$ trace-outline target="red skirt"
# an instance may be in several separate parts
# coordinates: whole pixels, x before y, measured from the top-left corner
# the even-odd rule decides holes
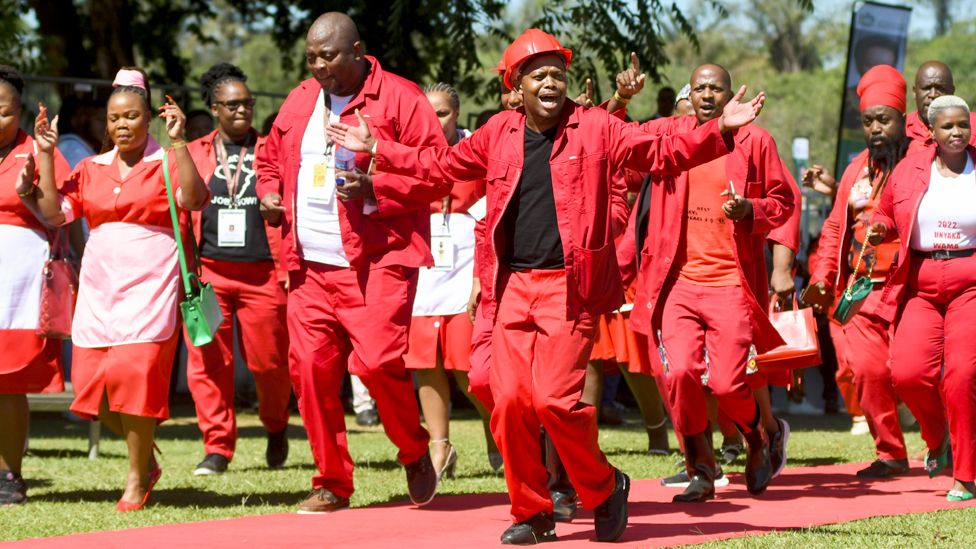
[[[647,362],[646,351],[640,346],[647,344],[639,341],[629,326],[629,313],[610,313],[599,317],[593,349],[591,353],[591,360],[612,360],[621,365],[625,365],[628,372],[650,374],[650,366]]]
[[[406,369],[435,369],[438,346],[440,347],[444,368],[448,370],[469,371],[473,327],[465,312],[454,315],[446,316],[414,316],[411,321],[408,350],[404,357]]]
[[[161,421],[169,418],[168,396],[172,367],[181,331],[178,326],[169,340],[159,342],[128,344],[109,347],[91,348],[73,347],[72,378],[75,395],[71,410],[80,416],[96,420],[103,395],[107,395],[108,406],[111,411],[137,416],[156,418]]]
[[[33,330],[0,330],[0,349],[3,349],[3,356],[0,360],[0,394],[16,394],[60,392],[64,390],[61,355],[62,340],[38,337]]]

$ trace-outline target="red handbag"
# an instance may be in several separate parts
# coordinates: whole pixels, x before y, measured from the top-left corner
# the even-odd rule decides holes
[[[39,336],[48,338],[69,339],[71,335],[72,321],[78,292],[78,270],[73,261],[66,257],[65,246],[62,242],[63,229],[59,229],[55,232],[49,258],[44,264],[38,324],[35,333]]]
[[[798,309],[794,295],[792,310],[776,311],[771,301],[769,319],[786,343],[768,352],[755,357],[757,367],[766,372],[778,372],[815,366],[822,363],[817,332],[817,327],[812,308]]]

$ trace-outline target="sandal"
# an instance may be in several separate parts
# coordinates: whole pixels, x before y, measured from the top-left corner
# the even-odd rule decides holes
[[[929,478],[933,478],[943,471],[951,461],[951,445],[947,436],[942,443],[937,454],[933,455],[932,451],[928,451],[925,456],[924,467],[928,474]]]
[[[457,460],[458,457],[456,449],[451,444],[449,439],[435,439],[430,442],[443,443],[450,447],[447,458],[439,471],[437,471],[437,477],[438,481],[444,478],[454,478]]]
[[[957,490],[953,489],[948,492],[946,496],[946,500],[950,502],[960,502],[972,500],[974,498],[974,494],[970,492],[966,491]]]

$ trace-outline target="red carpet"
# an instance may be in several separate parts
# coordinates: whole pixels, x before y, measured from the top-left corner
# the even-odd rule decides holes
[[[952,481],[947,475],[930,481],[916,463],[914,475],[885,481],[859,482],[852,474],[864,464],[786,469],[762,497],[752,498],[746,492],[741,476],[733,476],[730,486],[718,489],[718,499],[704,504],[671,504],[670,499],[678,490],[661,487],[656,479],[633,482],[630,498],[630,523],[619,547],[654,547],[680,545],[774,531],[850,521],[868,517],[925,512],[976,503],[976,499],[965,504],[946,502],[944,495]],[[343,547],[399,549],[429,547],[499,548],[499,535],[509,524],[507,497],[501,494],[442,496],[422,511],[400,503],[348,510],[325,516],[280,514],[102,532],[16,542],[11,547],[52,548],[111,548],[136,547],[140,549],[190,547]],[[557,524],[558,545],[552,547],[569,548],[587,545],[592,535],[592,513],[586,512],[572,524]]]

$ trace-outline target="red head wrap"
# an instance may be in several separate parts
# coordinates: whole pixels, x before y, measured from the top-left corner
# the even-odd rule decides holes
[[[901,113],[905,113],[906,105],[906,81],[900,72],[892,66],[883,64],[875,66],[862,75],[857,87],[857,92],[860,98],[860,108],[862,112],[869,107],[879,105],[889,106]]]

